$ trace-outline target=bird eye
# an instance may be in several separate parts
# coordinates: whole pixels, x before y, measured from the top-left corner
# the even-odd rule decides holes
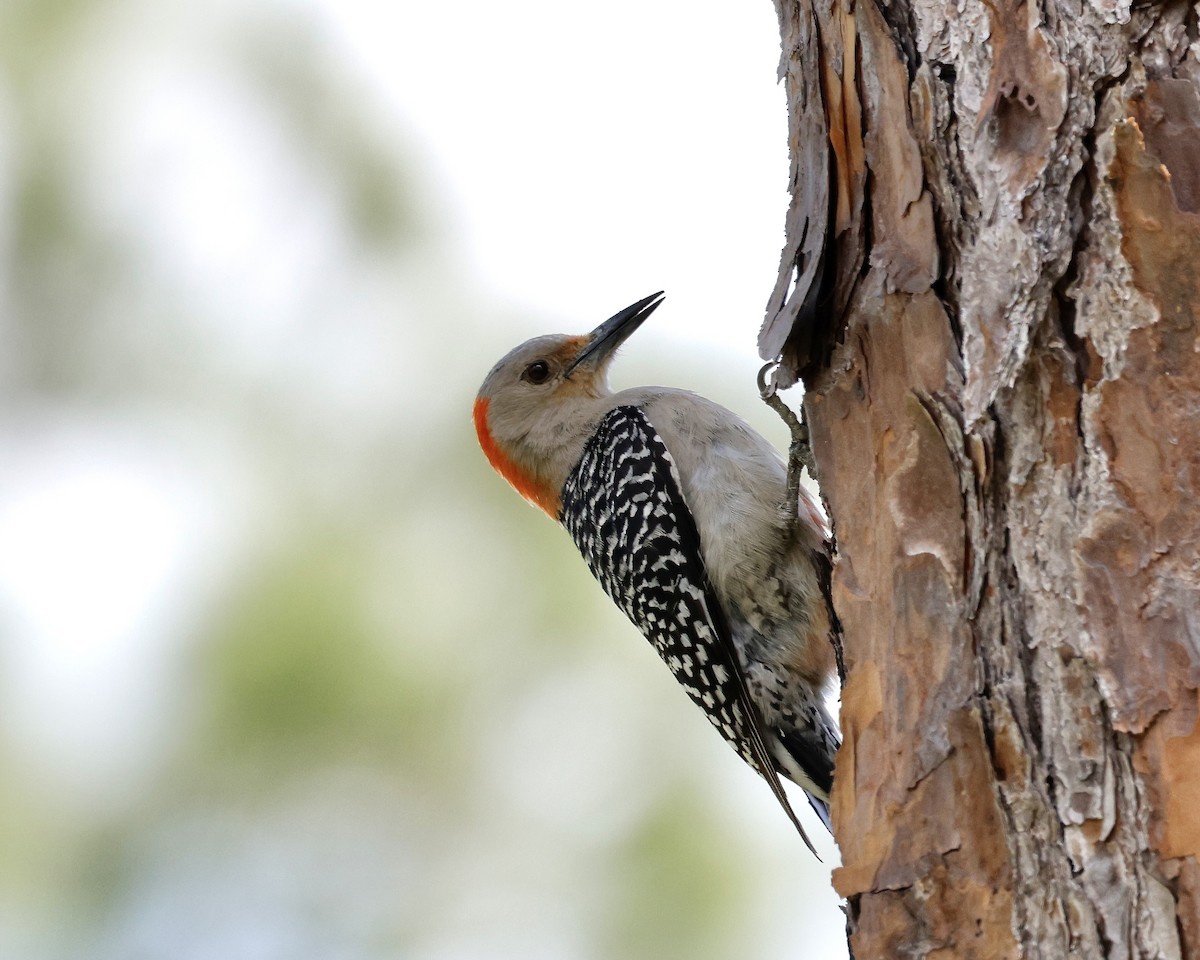
[[[537,360],[530,364],[524,371],[523,378],[524,379],[534,384],[541,384],[546,382],[550,376],[550,365],[544,360]]]

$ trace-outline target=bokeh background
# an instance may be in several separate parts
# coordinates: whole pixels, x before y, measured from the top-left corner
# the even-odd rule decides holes
[[[839,911],[827,877],[837,853],[796,793],[826,863],[811,859],[766,789],[718,739],[587,573],[567,538],[493,476],[475,447],[468,408],[483,374],[515,342],[554,329],[581,333],[629,302],[665,287],[667,303],[625,349],[613,380],[690,385],[736,409],[782,445],[784,429],[754,395],[755,338],[778,260],[787,184],[785,104],[774,77],[779,44],[771,3],[619,1],[598,5],[539,1],[375,4],[358,0],[5,0],[0,7],[0,958],[31,960],[410,958],[433,960],[844,957]]]

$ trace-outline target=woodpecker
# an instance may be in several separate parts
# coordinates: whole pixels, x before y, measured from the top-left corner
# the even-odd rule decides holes
[[[734,413],[694,393],[668,387],[640,387],[612,393],[606,375],[616,350],[664,300],[661,291],[634,303],[583,336],[551,335],[534,338],[509,351],[487,374],[473,406],[478,441],[491,464],[522,496],[566,528],[601,587],[647,638],[682,687],[744,761],[764,778],[809,848],[813,847],[789,803],[778,774],[802,786],[823,823],[830,829],[828,802],[839,735],[823,701],[834,667],[829,614],[820,585],[829,563],[826,523],[809,495],[801,489],[799,507],[788,510],[786,464],[773,446]]]

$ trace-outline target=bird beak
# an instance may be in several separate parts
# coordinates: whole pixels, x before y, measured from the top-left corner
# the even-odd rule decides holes
[[[625,308],[601,324],[589,335],[585,346],[564,373],[567,378],[579,366],[586,363],[594,368],[599,367],[649,316],[663,301],[664,295],[661,290]]]

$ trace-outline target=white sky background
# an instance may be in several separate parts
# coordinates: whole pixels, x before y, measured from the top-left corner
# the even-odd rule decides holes
[[[376,3],[328,1],[321,7],[332,31],[388,98],[420,153],[439,206],[471,272],[462,285],[528,319],[468,353],[480,377],[490,363],[521,339],[549,331],[582,332],[633,300],[663,288],[668,300],[624,352],[637,372],[686,387],[699,353],[711,356],[704,373],[725,376],[718,399],[781,436],[779,425],[753,395],[757,335],[777,272],[787,203],[788,158],[785,96],[776,76],[780,42],[774,8],[768,1],[697,4],[628,0],[592,5],[540,0],[501,4],[422,4],[417,15],[404,3],[384,14]],[[820,911],[806,918],[802,940],[781,944],[781,956],[822,958],[846,955],[840,914]],[[618,363],[613,374],[617,387],[633,383]]]
[[[512,324],[462,342],[407,304],[396,305],[411,368],[395,373],[371,354],[384,354],[341,297],[355,291],[318,289],[334,232],[320,203],[305,200],[303,178],[279,159],[276,142],[206,63],[222,20],[182,11],[147,18],[137,2],[119,20],[98,22],[99,43],[77,66],[82,80],[75,137],[92,167],[83,179],[102,218],[133,224],[150,270],[160,270],[224,328],[210,332],[240,363],[303,379],[332,415],[369,417],[381,400],[415,409],[429,400],[469,408],[470,391],[495,360],[520,340],[549,331],[583,332],[632,301],[664,288],[668,301],[625,349],[612,377],[619,388],[639,374],[687,387],[719,370],[716,397],[780,439],[783,428],[754,395],[755,344],[782,243],[787,165],[783,93],[774,80],[778,43],[773,8],[766,2],[695,7],[663,2],[618,2],[599,8],[545,1],[406,5],[296,0],[362,77],[351,78],[384,104],[428,191],[421,206],[464,271],[454,299]],[[113,726],[93,723],[86,700],[105,716],[129,701],[116,686],[95,685],[95,670],[109,670],[118,685],[144,672],[145,644],[161,631],[162,600],[212,545],[238,486],[189,475],[177,460],[220,462],[192,432],[184,445],[160,423],[115,429],[103,416],[44,413],[1,440],[6,469],[0,477],[0,592],[31,643],[12,643],[24,679],[20,696],[53,707],[62,696],[81,697],[77,725],[85,755]],[[210,517],[205,488],[222,496],[222,517]]]
[[[646,331],[661,343],[704,344],[755,364],[755,340],[778,264],[788,194],[784,91],[774,81],[780,46],[773,7],[769,2],[693,4],[631,0],[589,6],[545,0],[498,4],[436,4],[384,6],[353,0],[322,5],[330,27],[389,100],[424,156],[428,175],[475,272],[461,284],[541,319],[562,317],[564,328],[597,322],[631,301],[662,288],[669,298]]]
[[[753,394],[757,337],[782,248],[788,167],[784,94],[775,77],[780,43],[770,0],[702,4],[641,0],[592,5],[539,1],[381,4],[358,0],[281,0],[276,6],[307,11],[390,121],[428,191],[421,206],[455,256],[457,301],[513,322],[461,343],[457,329],[431,330],[422,316],[403,317],[413,349],[445,348],[394,385],[396,402],[415,408],[444,386],[440,364],[453,364],[452,393],[437,400],[469,408],[459,385],[479,382],[491,363],[521,339],[552,331],[583,332],[630,302],[663,288],[668,300],[624,351],[630,361],[613,372],[618,388],[640,375],[687,387],[697,369],[722,371],[716,399],[784,435]],[[201,603],[240,520],[238,483],[193,468],[221,453],[174,446],[152,429],[119,430],[66,418],[0,437],[0,601],[8,735],[29,746],[30,763],[92,803],[121,800],[104,792],[116,783],[136,791],[139,757],[162,748],[154,718],[173,654],[160,646]],[[87,139],[86,116],[112,117],[102,91],[127,83],[134,106],[97,158],[97,202],[145,205],[145,229],[164,262],[205,300],[235,303],[227,335],[247,354],[277,357],[280,342],[296,342],[287,320],[313,292],[288,286],[326,241],[318,206],[278,250],[277,270],[245,268],[270,243],[296,183],[275,180],[268,145],[246,143],[249,160],[221,152],[253,127],[191,72],[187,53],[159,41],[198,13],[172,5],[172,13],[115,28],[111,49],[155,49],[140,67],[130,59],[128,76],[96,83],[98,102],[81,107],[80,139]],[[795,956],[844,956],[839,916],[830,914]],[[161,155],[142,148],[159,140],[191,157],[180,184],[155,179]],[[228,239],[230,207],[244,206],[242,249]],[[286,359],[314,372],[328,358],[319,335],[311,356]],[[368,389],[342,372],[314,390]],[[132,170],[140,181],[112,190],[104,177]]]

